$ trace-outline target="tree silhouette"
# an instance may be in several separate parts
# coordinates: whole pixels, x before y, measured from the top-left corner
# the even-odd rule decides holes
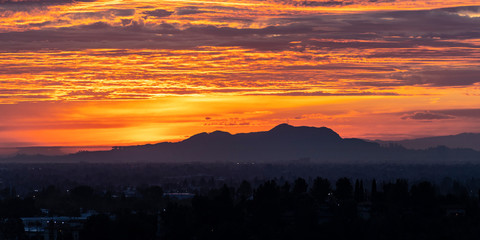
[[[375,179],[372,180],[371,193],[371,198],[372,200],[376,200],[377,194],[377,184]]]
[[[301,178],[297,178],[294,183],[293,192],[296,195],[298,195],[306,192],[308,187],[308,185],[305,180],[306,179]]]
[[[357,179],[355,183],[354,197],[357,202],[362,202],[364,199],[364,192],[363,181],[361,181]]]
[[[237,190],[237,197],[241,200],[245,200],[252,195],[252,189],[251,185],[248,181],[244,180],[240,185]]]
[[[325,202],[325,200],[328,195],[331,191],[331,185],[328,179],[318,177],[314,179],[312,188],[310,189],[310,193],[315,200],[321,203]]]
[[[408,183],[409,182],[405,179],[397,179],[395,183],[388,183],[383,186],[385,201],[392,203],[393,202],[404,205],[407,201],[409,196]]]
[[[113,239],[112,232],[113,224],[112,222],[107,215],[106,215],[100,214],[102,215],[95,215],[88,218],[84,225],[84,227],[81,233],[80,234],[81,239],[96,240],[106,240]]]
[[[345,177],[337,180],[336,185],[335,193],[335,197],[339,199],[340,200],[347,200],[353,198],[353,188],[351,183],[349,179]]]
[[[414,205],[415,209],[422,213],[427,214],[433,214],[436,202],[436,194],[434,186],[429,182],[424,181],[412,186],[411,191],[411,198]]]

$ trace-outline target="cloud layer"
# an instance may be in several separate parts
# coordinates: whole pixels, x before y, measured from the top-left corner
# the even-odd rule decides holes
[[[476,128],[476,105],[480,92],[480,8],[477,1],[343,0],[317,0],[313,1],[275,0],[184,1],[0,0],[0,108],[11,104],[25,110],[27,104],[109,102],[134,103],[138,101],[162,101],[176,99],[172,106],[182,108],[181,98],[196,99],[221,99],[232,106],[244,104],[246,99],[271,99],[272,104],[264,100],[265,109],[258,108],[235,110],[224,108],[207,116],[199,114],[175,120],[209,126],[265,126],[293,118],[300,123],[310,125],[328,123],[345,130],[348,136],[368,136],[369,129],[386,130],[407,123],[411,124],[410,132],[435,133],[435,127],[456,131],[454,123],[466,130]],[[115,130],[135,128],[144,123],[116,125],[106,120],[98,126],[96,117],[86,117],[85,122],[69,120],[57,125],[65,129],[104,129],[106,136]],[[24,132],[36,125],[51,128],[52,124],[42,125],[43,119],[26,127],[19,118],[9,120],[13,124],[0,125],[0,141],[24,141],[30,136]],[[352,102],[338,107],[342,114],[326,114],[334,103],[347,100]],[[245,112],[272,112],[268,117],[245,117]],[[386,122],[383,128],[372,123],[371,115]],[[175,137],[196,131],[175,132]],[[140,122],[148,114],[130,120]],[[361,129],[355,125],[369,126]]]
[[[311,2],[279,1],[262,3],[280,10],[275,14],[249,4],[211,5],[200,2],[196,5],[168,4],[161,5],[123,4],[100,5],[93,1],[49,1],[49,6],[28,12],[11,11],[16,5],[43,4],[48,1],[4,1],[0,3],[5,28],[0,31],[0,51],[8,54],[0,59],[1,74],[8,77],[7,91],[0,92],[0,98],[10,102],[41,100],[67,100],[149,98],[160,95],[205,94],[250,95],[263,94],[294,96],[383,95],[407,95],[403,88],[468,87],[478,85],[480,72],[478,61],[480,54],[480,7],[453,7],[432,9],[368,11],[364,9],[392,4],[388,2],[353,1],[349,2]],[[346,5],[356,6],[357,12],[341,11]],[[332,14],[325,9],[338,8],[338,13]],[[44,81],[51,84],[48,88],[44,88]],[[139,89],[137,82],[142,82],[143,89]],[[33,61],[34,56],[44,61]],[[60,4],[70,4],[64,9]],[[133,57],[135,61],[124,61]]]

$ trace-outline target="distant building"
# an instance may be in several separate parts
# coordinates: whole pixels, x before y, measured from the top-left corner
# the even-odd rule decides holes
[[[371,218],[372,204],[371,202],[362,202],[357,205],[357,216],[362,219],[364,220],[368,220]]]
[[[462,217],[466,216],[466,211],[464,207],[460,206],[448,206],[444,207],[445,211],[445,215],[448,217]]]
[[[192,193],[164,193],[163,197],[168,197],[177,199],[181,200],[186,199],[190,199],[194,197],[196,195]]]
[[[123,195],[127,198],[139,197],[139,194],[136,188],[134,187],[129,187],[123,191]]]
[[[334,215],[333,214],[329,205],[327,204],[321,204],[318,209],[317,212],[317,220],[318,224],[322,224],[327,223],[332,221]]]
[[[79,240],[79,232],[83,229],[83,225],[89,216],[94,214],[90,212],[81,215],[80,217],[68,217],[64,216],[50,217],[31,217],[21,218],[24,225],[25,234],[30,238],[49,240],[53,240],[68,239]]]

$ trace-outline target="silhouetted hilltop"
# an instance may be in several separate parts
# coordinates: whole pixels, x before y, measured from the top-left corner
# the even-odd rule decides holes
[[[257,146],[262,145],[265,147],[269,146],[272,148],[283,146],[288,147],[302,144],[313,145],[317,144],[330,145],[335,144],[342,140],[342,139],[337,133],[330,129],[324,127],[320,128],[310,127],[296,127],[286,124],[280,124],[269,131],[246,133],[241,133],[233,135],[227,132],[217,131],[210,133],[201,133],[193,136],[181,142],[181,144],[192,146],[197,145],[214,145],[218,144],[225,145],[229,145],[233,144],[238,145],[235,147],[253,145]]]
[[[195,135],[183,141],[184,142],[192,142],[199,141],[197,142],[210,141],[219,141],[232,136],[230,133],[221,131],[215,131],[211,133],[209,133],[203,132]]]
[[[444,147],[433,148],[425,150],[411,150],[398,146],[382,147],[380,144],[359,139],[343,139],[334,131],[325,127],[297,127],[286,124],[281,124],[268,131],[247,133],[231,134],[227,132],[219,131],[197,134],[185,140],[176,143],[166,142],[136,146],[116,147],[112,151],[92,152],[83,152],[62,157],[30,156],[18,156],[11,161],[48,161],[63,162],[67,161],[102,162],[234,162],[262,163],[260,162],[277,163],[352,163],[356,164],[369,163],[392,163],[396,164],[411,163],[473,163],[480,162],[480,152],[469,149],[451,149]]]
[[[440,146],[446,146],[450,148],[470,148],[480,152],[480,133],[460,133],[462,134],[443,136],[431,137],[412,139],[403,140],[397,141],[375,141],[382,144],[386,144],[391,143],[399,144],[407,148],[414,149],[425,149]]]
[[[197,134],[183,141],[176,143],[161,143],[145,146],[137,146],[123,147],[115,150],[124,154],[140,156],[143,158],[151,159],[155,158],[161,161],[176,162],[194,161],[223,162],[235,161],[240,162],[256,162],[287,161],[302,158],[306,158],[318,155],[319,150],[327,151],[338,146],[338,144],[342,142],[342,138],[332,130],[324,127],[320,128],[310,127],[296,127],[285,124],[281,124],[268,131],[247,133],[231,134],[226,132],[218,131],[210,133],[203,133]]]

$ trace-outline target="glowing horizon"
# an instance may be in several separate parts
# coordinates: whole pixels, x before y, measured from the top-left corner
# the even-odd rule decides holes
[[[105,146],[139,144],[181,140],[196,133],[220,130],[236,133],[268,130],[281,123],[332,128],[343,137],[392,140],[480,131],[480,7],[477,1],[375,1],[361,0],[339,1],[251,0],[205,1],[187,0],[183,1],[69,0],[0,0],[0,147],[43,146]]]

